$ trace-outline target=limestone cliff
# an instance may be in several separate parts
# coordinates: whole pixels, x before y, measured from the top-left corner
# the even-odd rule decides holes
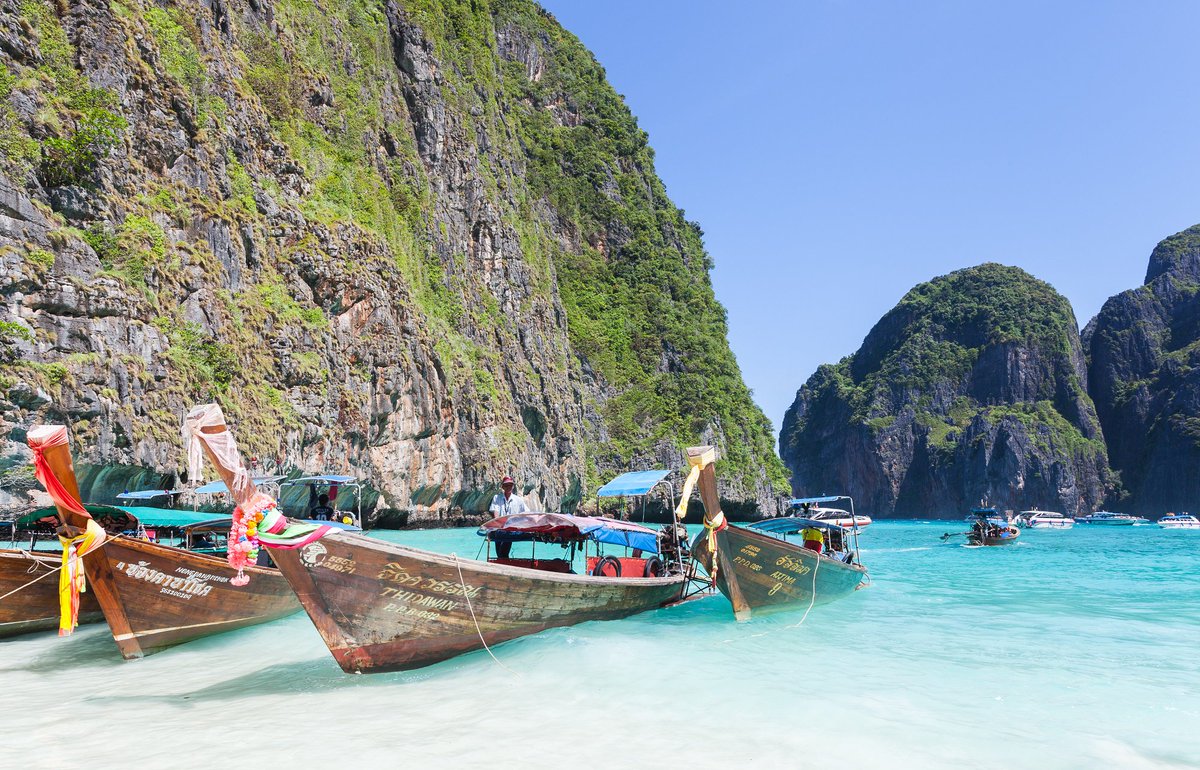
[[[881,516],[932,517],[960,515],[984,498],[1001,508],[1021,509],[1036,506],[1073,513],[1093,509],[1104,497],[1109,475],[1101,428],[1087,391],[1087,370],[1071,305],[1051,287],[1016,268],[987,264],[948,274],[913,288],[869,333],[858,352],[835,365],[823,365],[799,391],[781,426],[780,447],[796,494],[846,493],[854,495],[861,511]]]
[[[1110,298],[1085,330],[1084,339],[1089,356],[1089,385],[1107,441],[1112,467],[1120,473],[1121,488],[1110,502],[1113,506],[1154,516],[1172,510],[1194,510],[1200,497],[1200,476],[1195,470],[1200,462],[1200,226],[1195,226],[1161,241],[1152,253],[1144,285]]]
[[[352,472],[366,480],[379,510],[431,520],[479,510],[499,475],[511,472],[538,507],[572,508],[614,471],[654,464],[680,467],[682,445],[716,442],[726,456],[722,491],[732,506],[769,506],[785,475],[772,450],[768,422],[752,402],[727,343],[724,311],[713,296],[700,229],[667,199],[644,134],[590,53],[546,13],[525,0],[178,0],[3,0],[0,25],[0,465],[8,493],[30,482],[22,431],[35,420],[69,423],[88,496],[102,500],[122,488],[169,482],[181,465],[178,425],[188,404],[212,398],[224,404],[244,448],[262,470]]]

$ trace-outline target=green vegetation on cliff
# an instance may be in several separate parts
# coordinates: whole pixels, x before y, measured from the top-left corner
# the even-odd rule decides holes
[[[873,328],[858,351],[835,365],[824,365],[803,387],[784,421],[779,444],[797,487],[830,484],[826,472],[841,480],[830,462],[850,468],[870,467],[880,474],[867,496],[885,512],[900,504],[908,514],[938,502],[921,498],[937,488],[962,497],[963,505],[990,491],[1002,497],[997,502],[1018,505],[1026,488],[1047,498],[1026,503],[1045,505],[1057,499],[1072,510],[1083,500],[1098,502],[1109,479],[1106,449],[1093,404],[1084,390],[1086,370],[1074,314],[1067,300],[1047,284],[1016,268],[991,263],[954,272],[914,287]],[[847,437],[856,435],[872,455],[841,457]],[[1001,464],[994,474],[1015,474],[1013,489],[991,487],[1001,483],[979,465]]]
[[[465,443],[490,454],[470,460],[491,474],[505,462],[565,439],[590,489],[614,470],[656,461],[689,444],[714,441],[724,449],[723,480],[743,498],[765,500],[785,485],[785,472],[772,447],[769,422],[753,402],[728,344],[725,313],[713,294],[701,229],[671,202],[656,171],[646,136],[587,48],[529,0],[412,0],[390,5],[368,0],[232,2],[218,10],[190,1],[121,0],[71,11],[47,0],[22,0],[33,55],[0,58],[0,147],[9,177],[41,182],[38,195],[69,185],[70,215],[54,215],[64,243],[99,257],[99,277],[115,302],[166,351],[153,365],[131,364],[130,375],[148,391],[144,403],[114,405],[142,436],[167,436],[173,407],[199,398],[217,398],[245,427],[247,451],[278,457],[283,437],[320,409],[333,410],[339,423],[367,422],[381,369],[408,366],[392,387],[423,377],[453,402],[435,406],[444,421],[485,436]],[[355,317],[406,336],[386,352],[369,343],[334,361],[347,344],[347,306],[361,301],[368,279],[376,279],[374,300],[399,318]],[[108,385],[101,367],[78,361],[58,377],[31,364],[23,371],[58,400],[77,385]],[[32,276],[53,271],[55,254],[30,246],[25,261]],[[563,457],[553,461],[566,486],[578,491],[580,480]],[[560,436],[547,437],[548,412],[575,410],[554,423]],[[374,425],[348,438],[353,452],[365,446]],[[122,83],[122,98],[90,83]],[[43,107],[35,115],[17,114],[16,102]],[[417,365],[424,345],[434,366]]]

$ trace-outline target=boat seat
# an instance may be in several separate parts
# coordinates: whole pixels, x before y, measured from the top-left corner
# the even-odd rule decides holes
[[[572,573],[571,562],[562,558],[550,559],[510,558],[493,558],[488,561],[492,563],[559,573]]]

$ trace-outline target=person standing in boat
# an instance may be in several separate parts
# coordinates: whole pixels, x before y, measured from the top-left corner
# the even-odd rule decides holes
[[[502,493],[495,495],[488,510],[493,517],[497,517],[529,512],[530,510],[521,496],[514,494],[514,481],[512,477],[506,475],[501,482]]]
[[[529,509],[522,497],[513,493],[515,484],[511,476],[504,476],[501,483],[502,492],[494,496],[488,512],[494,517],[498,517],[529,512]],[[510,541],[496,541],[497,558],[506,559],[510,556],[512,544]]]

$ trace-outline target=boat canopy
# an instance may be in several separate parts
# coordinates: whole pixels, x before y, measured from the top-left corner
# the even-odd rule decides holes
[[[84,507],[92,517],[108,531],[113,532],[118,532],[136,527],[137,521],[124,507],[92,504],[88,504]],[[18,518],[15,523],[16,528],[22,529],[34,526],[40,526],[53,530],[60,524],[57,508],[52,505],[37,509]]]
[[[646,552],[658,554],[659,550],[657,531],[643,526],[604,517],[587,517],[550,513],[525,513],[499,517],[483,524],[478,530],[478,534],[493,541],[514,542],[534,540],[547,540],[565,543],[587,540],[630,547]]]
[[[788,506],[799,506],[809,504],[815,504],[835,502],[849,497],[845,495],[833,495],[831,496],[826,496],[791,499]]]
[[[148,507],[135,507],[96,505],[85,505],[85,509],[108,531],[120,531],[134,529],[140,523],[144,528],[183,529],[191,526],[221,520],[227,528],[231,517],[227,515],[223,517],[212,512],[195,512],[184,510],[164,509]],[[48,506],[31,512],[18,519],[17,526],[24,527],[36,524],[54,528],[59,522],[56,507]]]
[[[126,491],[116,495],[116,499],[127,500],[146,500],[158,497],[182,494],[183,490],[141,490],[132,492]]]
[[[600,488],[597,492],[597,497],[617,497],[646,495],[672,471],[669,470],[646,470],[621,474]]]
[[[971,513],[976,516],[988,516],[999,515],[999,511],[993,507],[977,507],[971,509]]]
[[[302,477],[294,479],[284,482],[285,485],[310,485],[333,484],[354,484],[358,482],[355,476],[327,474]]]
[[[228,493],[228,489],[224,481],[220,480],[216,480],[197,488],[194,492],[197,494],[223,494]],[[286,476],[278,475],[272,476],[259,476],[252,479],[255,485],[270,484],[279,482],[286,478]]]
[[[833,531],[844,532],[846,528],[830,522],[799,517],[779,517],[755,522],[749,525],[750,528],[760,531],[783,535],[795,534],[806,528],[814,528],[826,531]]]
[[[223,516],[212,512],[166,509],[147,507],[122,507],[127,513],[135,518],[138,523],[147,528],[182,529],[219,520],[224,521],[227,527],[231,517],[227,515]]]

